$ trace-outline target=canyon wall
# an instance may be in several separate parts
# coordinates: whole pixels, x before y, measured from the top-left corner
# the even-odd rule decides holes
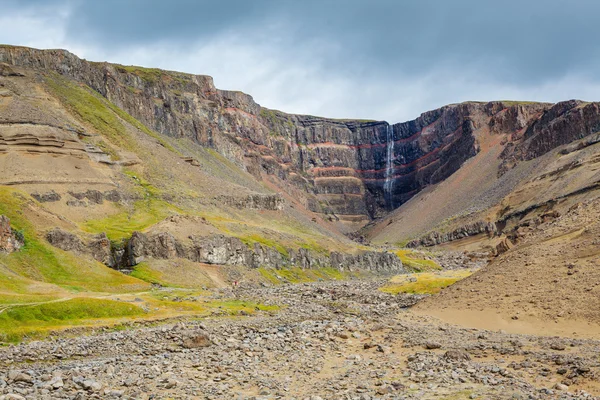
[[[309,210],[330,215],[331,219],[339,220],[358,227],[401,205],[422,189],[443,180],[458,170],[465,161],[477,154],[480,148],[477,137],[480,132],[508,135],[502,172],[522,161],[538,156],[555,147],[598,130],[600,116],[598,104],[571,101],[557,104],[502,102],[479,103],[473,102],[450,105],[424,113],[415,120],[391,125],[382,121],[343,120],[288,114],[262,107],[244,93],[217,89],[211,77],[137,67],[85,61],[64,50],[38,50],[20,47],[0,46],[0,61],[15,66],[37,69],[47,75],[52,72],[85,84],[157,132],[173,138],[188,138],[203,146],[212,148],[258,178],[272,180],[282,190],[290,193]]]

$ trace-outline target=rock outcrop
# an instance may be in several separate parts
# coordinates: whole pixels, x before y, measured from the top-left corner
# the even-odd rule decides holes
[[[383,121],[341,120],[289,114],[262,107],[244,93],[216,89],[211,77],[162,70],[85,61],[64,50],[42,50],[0,45],[0,62],[5,70],[14,66],[40,70],[44,74],[58,73],[88,86],[151,128],[166,136],[189,139],[203,146],[210,147],[258,178],[268,175],[278,182],[278,186],[296,198],[309,210],[331,215],[332,219],[362,225],[401,205],[425,187],[440,182],[452,174],[479,151],[478,132],[506,135],[500,175],[521,161],[534,158],[562,145],[600,131],[600,104],[571,101],[554,104],[519,102],[462,103],[450,105],[424,113],[415,120],[391,125]],[[86,149],[55,132],[50,132],[46,142],[47,151],[77,153]],[[35,151],[34,144],[24,131],[19,137],[7,134],[0,137],[0,151],[8,146],[25,146]],[[261,200],[251,207],[279,208],[277,203],[264,205]],[[232,200],[236,207],[253,202]],[[197,163],[193,157],[184,157],[185,162]]]
[[[0,215],[0,252],[7,253],[11,253],[20,249],[24,244],[24,240],[23,235],[18,232],[14,232],[11,227],[9,219],[5,215]]]
[[[73,234],[69,232],[56,228],[46,233],[46,240],[52,245],[65,251],[83,252],[86,248],[84,244],[80,238]]]
[[[331,267],[341,270],[363,270],[381,273],[405,273],[401,260],[394,253],[369,251],[358,254],[335,253],[325,254],[302,248],[281,250],[258,243],[247,244],[238,238],[221,235],[201,236],[191,236],[189,242],[181,243],[172,234],[165,232],[149,235],[138,232],[134,232],[129,240],[120,245],[112,244],[105,235],[99,235],[85,245],[76,235],[56,228],[47,234],[47,240],[53,245],[64,250],[81,252],[89,254],[95,259],[112,268],[124,270],[128,270],[147,259],[165,259],[184,258],[196,262],[215,265],[245,266],[252,268],[266,267],[271,268],[298,267],[305,268],[316,268]]]
[[[218,198],[218,200],[232,207],[240,209],[265,210],[278,211],[282,210],[284,205],[284,198],[280,195],[252,194],[244,197],[224,196]]]
[[[510,250],[514,246],[510,239],[506,237],[505,236],[496,246],[496,255],[499,255],[504,253]]]
[[[206,264],[247,266],[253,268],[265,267],[272,268],[279,268],[296,266],[306,268],[332,267],[342,270],[365,270],[385,273],[404,272],[401,260],[395,254],[383,252],[375,252],[371,251],[356,255],[335,252],[325,255],[305,249],[288,249],[284,252],[274,248],[257,243],[248,245],[238,238],[218,235],[191,238],[191,244],[187,245],[178,242],[171,234],[164,232],[148,236],[136,231],[126,245],[127,266],[133,266],[148,257],[152,258],[167,259],[179,257]]]
[[[479,221],[475,223],[462,226],[450,232],[444,233],[434,231],[420,238],[409,242],[406,246],[411,248],[423,246],[424,247],[429,247],[475,235],[484,233],[491,237],[493,237],[497,232],[496,224],[489,222]]]
[[[600,132],[600,103],[589,103],[573,100],[558,103],[545,110],[539,118],[531,120],[523,135],[517,138],[507,145],[502,155],[504,161],[500,173],[504,172],[513,167],[519,162],[536,158],[558,147]]]

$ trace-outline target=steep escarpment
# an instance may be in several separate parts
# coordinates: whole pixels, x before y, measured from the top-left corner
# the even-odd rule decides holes
[[[258,178],[268,180],[297,199],[303,206],[312,211],[329,215],[329,220],[345,222],[355,228],[399,206],[427,186],[441,181],[452,174],[468,159],[476,154],[479,147],[474,132],[512,105],[501,103],[467,103],[448,106],[425,113],[415,120],[392,125],[385,122],[331,119],[283,113],[261,107],[247,94],[216,89],[211,77],[152,69],[88,62],[62,50],[40,50],[5,46],[0,48],[0,61],[13,65],[58,73],[85,84],[148,126],[166,136],[176,138],[188,138],[201,145],[214,149]],[[524,119],[538,109],[538,105],[521,105],[519,109],[506,112],[507,116],[495,120],[493,127],[498,131],[513,133],[520,129]]]
[[[561,203],[570,203],[574,197],[593,196],[598,187],[598,178],[594,172],[598,162],[599,104],[572,100],[555,104],[501,102],[489,103],[485,106],[486,112],[471,115],[479,118],[474,134],[479,151],[453,174],[439,184],[419,193],[384,220],[366,229],[366,235],[375,241],[405,243],[414,240],[411,244],[433,245],[490,232],[473,228],[473,221],[496,224],[499,228],[498,236],[531,213],[543,214]],[[485,243],[494,247],[496,243]]]
[[[523,134],[512,138],[502,155],[503,161],[502,172],[514,166],[519,162],[534,159],[558,147],[583,138],[591,134],[600,132],[600,105],[596,103],[589,103],[573,100],[558,103],[548,109],[537,119],[531,120]]]
[[[393,242],[403,242],[434,231],[443,236],[476,220],[490,222],[502,217],[486,215],[519,185],[533,176],[534,164],[554,149],[597,132],[600,124],[600,112],[597,104],[572,101],[555,104],[501,101],[453,104],[424,113],[415,120],[395,124],[379,121],[330,119],[305,115],[294,115],[261,107],[245,93],[217,89],[210,77],[162,70],[85,61],[64,50],[41,50],[1,46],[0,61],[6,63],[4,69],[18,75],[18,67],[41,71],[49,81],[60,75],[91,89],[167,139],[188,140],[204,149],[214,150],[273,191],[281,192],[280,198],[263,193],[217,196],[213,199],[238,209],[281,210],[283,199],[294,202],[301,212],[315,213],[343,232],[353,231],[401,206],[407,209],[418,204],[419,212],[408,212],[420,217],[402,215],[403,225]],[[30,127],[7,126],[0,138],[0,151],[11,146],[34,146],[30,141],[37,141],[46,152],[63,152],[93,154],[97,149],[69,139],[75,133],[80,136],[87,134],[73,124],[56,126],[57,132],[48,124],[32,137]],[[181,159],[193,166],[202,166],[191,146],[175,146]],[[128,158],[122,154],[100,154],[104,162],[139,163],[139,157]],[[395,226],[387,220],[378,225],[365,228],[366,235],[376,239],[380,230],[391,231]],[[438,226],[448,220],[454,220],[441,231]],[[424,197],[431,200],[419,204]]]

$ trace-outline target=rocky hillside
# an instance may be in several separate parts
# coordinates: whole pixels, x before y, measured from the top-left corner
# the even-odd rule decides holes
[[[150,283],[191,288],[225,285],[229,278],[273,282],[323,279],[365,273],[391,274],[405,271],[400,259],[393,253],[357,244],[343,235],[335,224],[308,206],[318,203],[314,194],[282,175],[269,172],[265,161],[276,152],[276,137],[265,133],[271,142],[248,141],[266,130],[260,108],[246,95],[216,90],[210,78],[155,70],[90,63],[63,51],[47,51],[1,46],[0,55],[0,302],[19,303],[32,297],[65,298],[71,293],[128,292],[147,289]],[[286,268],[288,273],[274,271]]]
[[[310,116],[288,114],[258,106],[248,94],[216,89],[210,77],[151,69],[85,61],[63,50],[41,50],[4,46],[0,50],[0,61],[16,66],[54,72],[88,86],[153,130],[165,136],[178,139],[187,138],[202,146],[214,149],[258,179],[266,179],[282,190],[296,197],[311,211],[327,215],[330,220],[342,222],[352,230],[401,205],[427,186],[442,181],[460,168],[465,161],[477,154],[480,148],[475,132],[487,127],[497,134],[511,135],[518,149],[506,154],[506,169],[512,159],[520,159],[534,153],[523,150],[526,146],[541,147],[535,144],[518,144],[538,134],[523,131],[536,119],[540,118],[552,105],[502,102],[458,104],[427,112],[415,120],[391,125],[386,122],[330,119]],[[552,118],[546,115],[535,132],[542,131]],[[554,110],[547,115],[555,115],[560,111]]]
[[[597,188],[597,177],[595,173],[598,136],[600,129],[600,104],[577,101],[567,101],[556,104],[513,104],[488,117],[481,116],[473,132],[478,151],[453,174],[439,184],[432,186],[417,194],[388,216],[364,229],[365,234],[376,243],[392,243],[430,246],[468,237],[501,236],[511,230],[524,217],[531,213],[540,216],[555,207],[564,208],[572,204],[573,198],[584,192],[593,197]]]
[[[413,121],[392,124],[377,121],[343,120],[288,114],[259,106],[248,94],[216,89],[211,77],[83,60],[66,51],[0,46],[0,183],[6,191],[9,186],[37,230],[38,238],[59,248],[78,251],[115,268],[133,268],[138,258],[181,259],[202,263],[276,267],[296,264],[335,266],[340,253],[349,264],[384,265],[383,271],[400,270],[400,263],[382,261],[387,255],[362,256],[377,249],[358,245],[343,235],[362,236],[376,244],[426,246],[463,241],[469,250],[489,249],[494,255],[500,242],[515,241],[517,229],[532,218],[550,216],[557,200],[596,191],[595,153],[600,122],[600,104],[571,101],[554,104],[504,101],[454,104],[424,113]],[[65,235],[49,235],[57,227]],[[136,250],[131,243],[143,243]]]

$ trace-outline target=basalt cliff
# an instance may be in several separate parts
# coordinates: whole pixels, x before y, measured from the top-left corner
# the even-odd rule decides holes
[[[534,158],[560,145],[594,132],[599,121],[597,104],[583,105],[574,101],[556,104],[501,102],[455,104],[425,113],[413,121],[391,124],[379,121],[338,120],[302,115],[289,114],[261,107],[247,94],[216,89],[211,77],[85,61],[63,50],[40,50],[2,46],[0,50],[0,61],[11,65],[54,72],[86,85],[155,131],[172,138],[188,138],[198,144],[215,150],[260,180],[266,176],[274,181],[280,189],[299,197],[306,208],[356,228],[400,206],[425,187],[442,181],[456,171],[480,150],[477,133],[484,130],[497,135],[509,135],[503,158],[502,172],[511,168],[520,161]]]

